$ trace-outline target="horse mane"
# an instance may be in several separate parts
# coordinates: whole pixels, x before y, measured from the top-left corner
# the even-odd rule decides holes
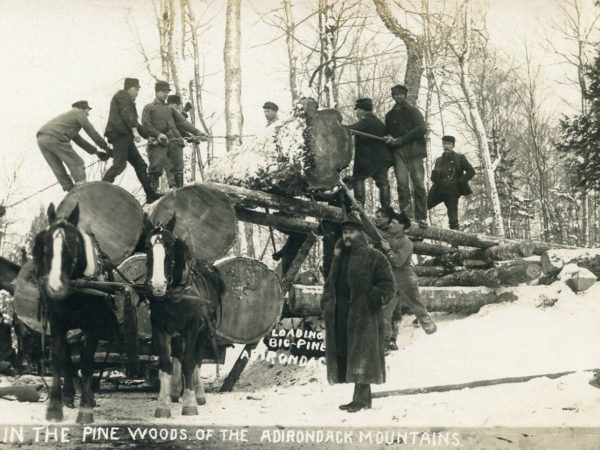
[[[174,243],[173,254],[174,264],[172,272],[173,281],[172,282],[174,286],[184,283],[183,276],[186,260],[186,244],[182,239],[176,238]]]

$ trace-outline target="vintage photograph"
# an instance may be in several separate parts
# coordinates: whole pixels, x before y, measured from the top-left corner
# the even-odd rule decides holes
[[[0,448],[349,449],[600,449],[600,1],[589,0],[0,0],[0,40],[3,54],[0,171]]]

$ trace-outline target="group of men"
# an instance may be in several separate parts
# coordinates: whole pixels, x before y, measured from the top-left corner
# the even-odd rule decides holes
[[[208,136],[186,120],[179,95],[168,95],[170,88],[166,81],[157,81],[155,85],[155,100],[144,107],[140,124],[135,102],[140,90],[139,80],[134,78],[125,78],[123,89],[118,91],[111,99],[108,119],[103,138],[95,129],[88,119],[91,108],[86,100],[74,102],[71,110],[54,118],[42,126],[37,134],[37,142],[42,154],[64,191],[69,191],[77,184],[85,182],[86,178],[84,162],[75,152],[71,145],[71,140],[88,153],[97,155],[100,160],[105,161],[112,157],[114,162],[101,179],[111,183],[126,169],[127,161],[131,164],[146,195],[146,202],[151,203],[160,198],[158,187],[161,174],[165,171],[170,187],[182,187],[184,182],[183,171],[183,150],[186,139],[196,140],[207,140]],[[142,137],[148,139],[148,166],[135,145],[141,141]],[[101,150],[92,145],[79,135],[82,128]]]
[[[352,177],[346,180],[352,185],[356,199],[365,206],[365,179],[372,178],[378,188],[381,207],[377,212],[375,223],[383,239],[371,247],[363,230],[362,220],[351,213],[342,224],[342,236],[335,244],[332,261],[328,264],[327,277],[321,302],[326,328],[326,358],[329,383],[355,383],[354,394],[351,403],[340,405],[340,409],[353,413],[371,407],[371,384],[385,383],[385,354],[397,348],[398,317],[402,306],[409,308],[416,316],[427,334],[435,333],[437,327],[419,297],[418,280],[411,263],[413,244],[403,232],[412,225],[409,216],[414,217],[423,228],[427,226],[427,210],[442,202],[446,205],[451,229],[458,229],[458,198],[471,193],[468,182],[476,173],[465,156],[454,151],[455,138],[447,135],[442,138],[443,154],[435,162],[431,177],[433,184],[428,195],[424,183],[425,172],[423,160],[426,156],[426,123],[418,109],[406,101],[408,90],[402,85],[396,85],[390,90],[395,103],[382,122],[373,113],[373,102],[368,97],[356,100],[355,110],[358,121],[348,127],[355,132],[355,156]],[[396,213],[391,206],[391,194],[388,176],[389,166],[393,166],[397,182],[400,213]],[[414,204],[414,215],[410,209],[411,198]]]
[[[461,195],[467,195],[471,193],[468,182],[476,173],[465,156],[454,151],[455,140],[454,136],[443,136],[442,141],[444,152],[442,156],[436,160],[431,177],[433,184],[428,195],[425,186],[425,172],[423,160],[427,155],[426,140],[427,125],[420,111],[407,101],[407,88],[401,84],[391,87],[391,95],[395,103],[391,110],[386,114],[383,122],[373,114],[373,101],[369,98],[361,98],[356,101],[354,108],[358,121],[347,127],[356,132],[355,141],[355,156],[352,176],[347,179],[353,187],[356,199],[364,205],[365,199],[365,179],[372,178],[378,188],[381,207],[385,212],[391,213],[391,194],[388,176],[389,167],[393,167],[397,185],[398,202],[401,211],[417,220],[420,226],[427,227],[427,211],[442,202],[447,206],[450,229],[458,229],[458,200]]]

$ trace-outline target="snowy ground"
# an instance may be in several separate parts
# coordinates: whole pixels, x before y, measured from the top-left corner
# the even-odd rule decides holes
[[[258,361],[248,366],[234,393],[207,392],[207,403],[196,417],[181,417],[180,405],[174,405],[172,419],[160,419],[161,424],[199,426],[360,427],[525,427],[596,427],[600,422],[600,391],[587,383],[593,375],[590,369],[600,368],[600,282],[580,296],[564,292],[555,306],[542,308],[536,306],[527,293],[540,288],[526,287],[518,302],[486,306],[477,314],[466,317],[437,315],[438,333],[428,336],[408,318],[403,321],[398,350],[387,358],[388,380],[385,385],[373,386],[373,392],[463,383],[480,380],[575,371],[575,373],[554,379],[537,378],[527,382],[415,395],[395,396],[375,399],[371,410],[350,414],[339,410],[338,405],[351,400],[352,385],[327,385],[324,367],[285,366]],[[150,425],[158,422],[153,416],[156,394],[101,392],[97,397],[98,407],[94,410],[96,424],[135,423]],[[0,400],[0,424],[44,424],[45,403],[29,404]],[[220,385],[220,380],[214,381],[215,366],[207,366],[202,370],[210,387]],[[66,424],[74,424],[76,410],[65,409]],[[238,354],[231,351],[226,366],[221,368],[222,377]]]

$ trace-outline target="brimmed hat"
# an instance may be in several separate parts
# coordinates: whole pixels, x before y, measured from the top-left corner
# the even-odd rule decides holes
[[[168,82],[164,81],[157,81],[155,84],[155,92],[160,92],[158,91],[166,92],[170,91],[170,87]]]
[[[263,108],[264,109],[268,109],[272,110],[276,112],[278,111],[278,107],[275,103],[268,101],[264,103]]]
[[[124,90],[127,90],[132,87],[140,88],[139,80],[135,78],[125,78],[124,83]]]
[[[399,92],[408,93],[408,89],[404,85],[400,84],[397,84],[391,88],[392,93],[395,92]]]
[[[362,220],[358,214],[354,212],[351,212],[345,219],[342,223],[342,228],[352,228],[360,230],[364,229],[363,228]]]
[[[442,137],[442,142],[450,142],[454,144],[455,144],[456,140],[454,136],[448,135],[446,135]]]
[[[180,95],[176,95],[176,94],[174,95],[169,95],[167,98],[167,104],[173,104],[180,105],[182,104]]]
[[[354,110],[359,109],[366,111],[373,111],[373,104],[372,99],[368,98],[361,98],[356,100]]]
[[[92,109],[86,100],[81,100],[72,104],[72,107],[80,109]]]

